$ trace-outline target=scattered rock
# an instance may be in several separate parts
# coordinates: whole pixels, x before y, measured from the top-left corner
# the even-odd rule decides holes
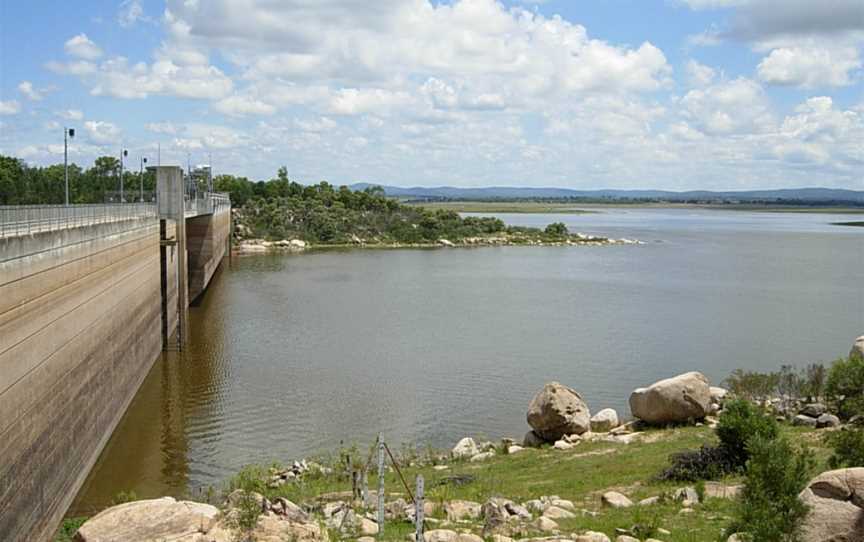
[[[543,445],[545,442],[541,437],[532,430],[527,432],[523,439],[523,446],[527,448],[537,448]]]
[[[460,533],[457,537],[456,542],[484,542],[480,536],[470,533]]]
[[[507,453],[511,455],[522,451],[526,449],[521,446],[516,445],[512,445],[506,448],[507,452]]]
[[[442,239],[444,238],[438,240],[438,244],[445,247],[453,247],[454,243],[446,239]]]
[[[478,519],[481,515],[481,504],[476,502],[460,500],[454,500],[445,503],[444,508],[447,519],[451,521],[459,521],[471,519]]]
[[[716,482],[705,482],[705,486],[704,496],[707,498],[718,498],[735,499],[741,492],[744,486],[738,485],[733,485],[729,486]]]
[[[800,414],[795,416],[792,420],[792,425],[797,426],[803,426],[816,428],[817,424],[817,419],[803,414]]]
[[[816,428],[824,428],[837,427],[841,425],[840,419],[836,416],[832,414],[825,413],[818,417],[816,421]]]
[[[676,501],[681,502],[684,507],[689,507],[694,506],[699,503],[699,495],[693,487],[678,488],[673,495],[673,499]]]
[[[602,533],[592,531],[588,531],[583,534],[574,536],[573,539],[576,542],[611,542],[608,536]]]
[[[615,542],[640,542],[639,539],[633,537],[628,535],[620,535],[616,537]]]
[[[559,528],[558,524],[550,518],[543,516],[541,516],[531,524],[538,530],[544,532],[550,532],[558,530]]]
[[[714,386],[710,386],[709,390],[711,402],[719,405],[723,404],[729,393],[727,389],[720,387]]]
[[[811,542],[860,541],[864,539],[864,489],[864,467],[834,470],[822,473],[813,479],[798,497],[809,506],[810,511],[802,530],[802,539]]]
[[[616,491],[608,491],[602,495],[601,500],[604,505],[614,508],[625,508],[633,506],[633,502],[626,496]]]
[[[479,450],[473,438],[465,437],[458,442],[451,452],[451,455],[455,458],[469,458],[478,454]]]
[[[359,531],[362,535],[367,536],[374,536],[378,534],[379,528],[377,522],[371,520],[367,518],[360,518],[359,527]]]
[[[512,538],[505,536],[496,534],[491,536],[491,542],[516,542]]]
[[[543,516],[552,519],[567,519],[576,517],[577,516],[573,513],[557,506],[552,505],[547,507],[543,513]]]
[[[748,539],[747,538],[744,534],[745,533],[734,533],[728,537],[726,542],[746,542],[744,541]]]
[[[592,432],[607,432],[613,429],[619,425],[619,419],[616,411],[610,408],[606,408],[598,412],[590,418],[590,426]]]
[[[803,406],[798,413],[809,417],[816,418],[827,412],[827,408],[824,404],[820,403],[810,403]]]
[[[858,337],[853,345],[849,355],[850,358],[864,358],[864,334],[863,336]]]
[[[527,421],[537,435],[547,442],[553,442],[561,439],[564,435],[584,433],[590,429],[590,411],[578,392],[557,382],[549,382],[532,400],[527,411]]]
[[[444,529],[437,529],[424,532],[423,534],[424,542],[456,542],[458,535],[455,531]]]
[[[568,442],[564,440],[559,440],[554,443],[553,448],[559,450],[568,450],[573,448],[573,445]]]
[[[163,498],[131,502],[111,507],[89,519],[79,528],[76,540],[83,542],[112,542],[124,540],[146,541],[171,540],[189,537],[199,533],[208,533],[215,525],[220,512],[215,506],[188,501],[177,501],[169,496]]]
[[[708,414],[711,401],[710,388],[707,378],[699,372],[691,372],[656,382],[647,388],[641,388],[634,390],[629,399],[630,408],[634,416],[649,423],[656,424],[674,423],[702,419]]]
[[[658,496],[653,496],[640,500],[637,505],[644,506],[648,506],[656,504],[660,502],[661,498]]]
[[[576,507],[572,501],[557,498],[550,500],[550,505],[558,507],[572,512],[576,512]]]
[[[489,451],[488,452],[484,452],[473,455],[470,459],[471,462],[480,462],[485,461],[494,457],[496,453]]]
[[[307,243],[305,241],[297,239],[292,239],[290,242],[291,247],[298,249],[304,249],[307,247]]]

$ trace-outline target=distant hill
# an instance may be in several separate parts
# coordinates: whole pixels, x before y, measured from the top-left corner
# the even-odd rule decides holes
[[[681,192],[658,190],[580,190],[560,188],[502,187],[468,188],[450,187],[401,187],[363,183],[358,183],[350,186],[355,190],[362,190],[371,186],[381,186],[389,196],[410,199],[435,200],[502,200],[525,199],[569,199],[592,200],[646,200],[676,202],[685,202],[689,201],[743,203],[749,202],[772,203],[846,203],[864,206],[864,191],[842,189],[814,188],[737,191],[685,191]]]

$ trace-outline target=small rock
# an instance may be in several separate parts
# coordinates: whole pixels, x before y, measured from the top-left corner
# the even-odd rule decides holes
[[[523,506],[530,511],[537,514],[542,514],[545,509],[546,505],[541,500],[537,499],[533,499],[525,502]]]
[[[746,538],[743,533],[734,533],[728,537],[726,542],[743,542],[747,539]]]
[[[439,471],[448,470],[450,466],[446,465],[436,465],[432,467],[434,469],[432,470]]]
[[[827,413],[827,408],[824,404],[820,403],[810,403],[805,405],[800,409],[799,414],[814,418],[817,418],[823,414]]]
[[[588,531],[583,534],[574,536],[573,539],[576,542],[611,542],[608,536],[603,533],[592,531]]]
[[[724,388],[715,386],[709,386],[709,391],[712,402],[718,404],[722,405],[724,402],[728,394],[728,390]]]
[[[608,491],[602,495],[601,501],[605,505],[614,508],[624,508],[631,507],[633,504],[629,498],[619,492],[613,491]]]
[[[554,505],[547,507],[542,516],[554,519],[568,519],[576,517],[574,513]]]
[[[379,530],[378,524],[376,522],[366,518],[360,518],[360,522],[359,530],[362,535],[367,536],[373,536],[378,534]]]
[[[484,542],[480,536],[470,533],[461,533],[456,537],[456,542]]]
[[[678,488],[673,495],[673,499],[676,501],[681,502],[684,507],[690,507],[699,503],[699,495],[693,487],[685,487],[683,488]]]
[[[795,416],[792,420],[792,425],[797,426],[803,426],[816,428],[817,424],[817,419],[803,414],[800,414]]]
[[[568,442],[563,440],[559,440],[554,443],[553,448],[559,450],[568,450],[573,448],[573,445]]]
[[[305,241],[297,239],[294,239],[290,241],[290,245],[294,248],[301,249],[305,249],[307,245]]]
[[[497,534],[493,535],[492,534],[491,541],[494,542],[516,542],[512,538],[505,536]]]
[[[512,445],[507,448],[507,453],[511,455],[514,454],[518,453],[526,449],[521,446],[516,445]]]
[[[817,428],[824,428],[837,427],[841,424],[840,419],[836,416],[832,414],[825,413],[817,418]]]
[[[492,452],[483,452],[472,456],[470,459],[471,462],[480,462],[485,461],[494,457],[496,453]]]
[[[550,532],[558,530],[559,526],[556,522],[549,518],[544,516],[542,516],[535,520],[532,525],[538,530],[545,532]]]
[[[527,448],[538,448],[546,442],[532,430],[527,432],[523,439],[523,446]]]
[[[648,506],[653,505],[659,503],[661,499],[660,498],[659,496],[653,496],[641,500],[637,503],[641,506]]]
[[[437,529],[435,530],[427,531],[423,533],[424,542],[456,542],[458,535],[455,531],[444,529]]]
[[[727,486],[721,483],[715,482],[706,482],[704,494],[706,498],[719,498],[734,499],[739,495],[743,487],[740,485],[735,485]]]
[[[478,519],[481,514],[481,504],[476,502],[461,500],[453,500],[445,503],[444,508],[448,520],[453,521],[460,521],[468,519]]]
[[[558,498],[550,500],[550,505],[558,507],[572,512],[576,512],[576,507],[572,501],[571,501]]]
[[[467,458],[472,457],[478,454],[479,450],[473,438],[467,437],[461,439],[452,450],[451,453],[454,458]]]
[[[447,247],[453,247],[454,243],[446,239],[439,239],[438,242],[439,245]]]
[[[606,408],[593,415],[590,419],[591,431],[594,432],[607,432],[613,429],[619,425],[619,419],[616,411],[610,408]]]
[[[633,537],[628,535],[618,535],[620,536],[616,537],[615,542],[640,542],[639,539]]]
[[[863,336],[858,337],[853,345],[852,349],[850,351],[849,357],[853,359],[858,358],[864,359],[864,334]]]

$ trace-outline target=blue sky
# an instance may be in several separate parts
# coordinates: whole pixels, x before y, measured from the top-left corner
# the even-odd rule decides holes
[[[267,180],[283,164],[297,181],[374,182],[399,185],[540,186],[599,188],[731,189],[814,186],[864,189],[864,3],[859,0],[611,0],[600,1],[392,0],[207,0],[51,2],[4,2],[0,10],[0,152],[36,164],[61,163],[63,126],[77,128],[71,159],[87,166],[96,156],[129,150],[135,164],[141,156],[176,164],[213,162],[215,170]]]

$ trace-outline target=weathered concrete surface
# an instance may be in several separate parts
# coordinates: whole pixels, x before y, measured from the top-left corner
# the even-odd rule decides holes
[[[151,217],[77,228],[0,241],[0,532],[4,540],[50,541],[59,521],[162,348],[162,317],[159,222]]]
[[[189,278],[188,285],[190,301],[196,299],[204,291],[229,250],[231,213],[229,208],[224,208],[210,215],[203,215],[186,219],[186,225]]]

